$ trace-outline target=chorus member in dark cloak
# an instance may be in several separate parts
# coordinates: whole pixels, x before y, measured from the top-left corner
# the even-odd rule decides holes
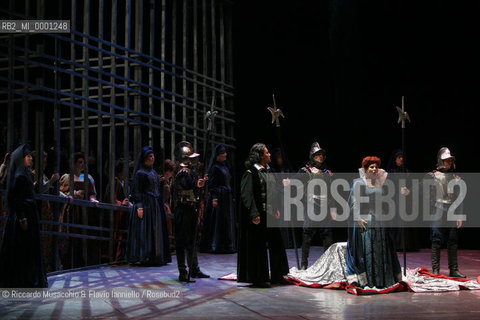
[[[355,284],[360,287],[381,288],[390,287],[402,279],[401,270],[394,246],[388,231],[378,217],[382,212],[376,211],[376,198],[384,192],[383,187],[387,174],[384,170],[379,168],[381,163],[379,157],[365,157],[362,162],[362,166],[359,170],[360,178],[354,180],[349,200],[350,204],[350,211],[354,218],[353,225],[348,232],[346,260],[347,266],[347,279],[350,284]],[[358,195],[368,198],[368,201],[360,200]],[[356,187],[359,193],[355,193]]]
[[[42,241],[40,234],[39,217],[34,198],[34,188],[31,176],[31,168],[33,161],[29,146],[25,144],[19,147],[12,153],[7,184],[6,206],[8,214],[0,254],[0,287],[46,288],[48,285],[44,263]]]
[[[166,217],[163,206],[162,186],[160,177],[153,167],[155,157],[153,149],[148,146],[144,146],[137,158],[134,173],[132,190],[130,201],[134,204],[130,217],[129,230],[126,250],[127,262],[134,264],[139,264],[147,266],[154,265],[164,265],[171,262],[168,234],[166,222]]]
[[[187,141],[182,141],[177,144],[175,148],[175,157],[179,164],[179,170],[175,176],[173,184],[174,205],[175,207],[174,211],[175,221],[174,227],[175,241],[175,248],[179,273],[178,281],[185,282],[187,281],[194,282],[194,280],[188,279],[187,267],[185,264],[185,254],[187,259],[187,263],[190,269],[191,278],[209,278],[210,276],[202,272],[199,267],[197,253],[194,249],[195,234],[195,229],[198,223],[198,219],[199,201],[198,197],[200,189],[204,187],[207,177],[199,178],[193,164],[198,160],[199,154],[194,152],[191,144]]]
[[[429,193],[431,214],[439,218],[432,223],[431,233],[432,249],[431,247],[432,270],[434,274],[440,274],[440,253],[442,244],[446,244],[448,256],[449,277],[463,278],[467,277],[458,270],[458,259],[457,255],[458,245],[458,230],[462,225],[462,220],[452,221],[447,221],[447,213],[453,204],[455,199],[458,199],[458,188],[454,188],[454,193],[448,193],[448,184],[453,180],[461,180],[460,176],[455,173],[456,168],[455,159],[448,148],[444,147],[438,151],[436,169],[427,174],[427,179],[433,180],[431,185]],[[455,214],[463,214],[463,206],[459,205],[455,211]]]
[[[267,228],[267,173],[269,172],[270,154],[265,144],[257,143],[250,150],[250,154],[245,162],[246,170],[241,181],[241,193],[243,208],[240,219],[240,231],[237,268],[238,282],[248,282],[253,284],[252,287],[270,287],[269,281],[273,284],[277,283],[282,284],[286,282],[283,277],[288,273],[288,262],[281,234],[278,228]],[[269,277],[269,270],[268,255],[270,259],[270,269],[271,277]]]
[[[284,153],[281,148],[276,148],[272,155],[272,161],[270,165],[271,171],[277,173],[291,173],[295,172],[294,168],[291,165],[289,161],[284,154]]]
[[[309,174],[308,180],[319,179],[324,181],[330,187],[332,172],[326,168],[326,153],[325,149],[321,148],[318,142],[314,142],[310,149],[309,160],[304,167],[300,168],[299,173]],[[304,223],[303,231],[301,267],[304,271],[308,266],[308,260],[311,243],[313,238],[316,234],[320,235],[324,249],[324,253],[333,243],[333,233],[331,228],[325,227],[315,227],[312,222],[306,219]],[[328,200],[317,194],[314,199],[307,199],[307,201],[313,201],[316,206],[320,207],[323,201],[329,201],[327,206],[330,210],[332,206],[332,201],[330,196]]]
[[[411,197],[409,197],[411,188],[408,183],[408,175],[410,170],[404,166],[404,155],[402,149],[395,149],[388,164],[387,169],[389,179],[393,182],[396,187],[399,186],[400,193],[397,198],[406,196],[407,203],[406,208],[411,208]],[[416,251],[419,249],[418,240],[418,234],[421,229],[417,228],[404,228],[403,231],[405,238],[406,251]],[[392,228],[391,232],[393,241],[397,251],[403,250],[402,229],[402,222],[397,219],[392,222]],[[406,183],[400,187],[399,182],[404,179],[406,179]],[[396,211],[398,214],[399,208],[397,205]]]
[[[272,161],[270,165],[271,172],[276,173],[281,173],[286,174],[295,172],[288,159],[285,154],[280,147],[275,149],[272,155]],[[301,234],[301,230],[297,228],[291,228],[285,221],[285,226],[280,229],[281,234],[283,239],[285,248],[289,249],[294,248],[294,241],[293,236],[296,236],[295,240],[300,243]]]
[[[204,224],[201,248],[201,252],[220,253],[232,253],[236,251],[236,224],[233,195],[230,183],[231,179],[230,171],[227,159],[227,150],[221,143],[214,148],[208,167],[208,182],[207,182],[209,194],[204,219]]]

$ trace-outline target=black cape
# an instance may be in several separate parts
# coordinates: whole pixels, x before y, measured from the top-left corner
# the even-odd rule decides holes
[[[44,263],[43,252],[43,248],[40,233],[39,218],[34,199],[34,187],[30,171],[23,164],[27,146],[23,144],[13,152],[11,162],[11,166],[9,171],[7,191],[7,219],[2,241],[2,245],[0,253],[0,287],[21,288],[47,288],[48,285]],[[25,231],[21,229],[19,221],[25,218],[27,219],[28,227]]]
[[[269,270],[268,255],[270,259],[271,279],[272,282],[280,282],[289,270],[287,257],[281,234],[278,228],[267,228],[266,217],[266,213],[261,195],[264,182],[260,178],[260,172],[254,167],[252,167],[244,173],[241,183],[242,211],[240,215],[240,229],[239,234],[237,272],[237,282],[243,282],[256,283],[269,281]],[[252,219],[257,216],[260,216],[260,224],[257,225],[253,224]],[[267,253],[267,247],[269,251],[269,256]]]
[[[209,171],[208,185],[209,195],[205,211],[204,220],[204,225],[202,239],[200,248],[202,252],[221,253],[232,253],[236,251],[236,223],[232,190],[230,186],[230,182],[231,178],[228,166],[223,163],[216,162]],[[218,205],[215,209],[212,204],[214,199],[218,199]]]

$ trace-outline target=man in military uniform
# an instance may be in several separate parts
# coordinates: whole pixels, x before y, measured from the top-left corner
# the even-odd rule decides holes
[[[198,265],[197,253],[194,249],[194,243],[195,229],[198,222],[198,197],[199,189],[205,186],[206,177],[199,179],[198,175],[193,168],[192,163],[197,160],[199,154],[193,152],[192,145],[186,141],[182,141],[175,146],[175,156],[180,168],[173,182],[173,190],[175,206],[174,214],[175,224],[175,244],[178,268],[179,270],[179,281],[186,282],[195,282],[189,279],[185,262],[185,253],[187,257],[188,266],[191,268],[190,273],[192,278],[209,278],[209,275],[202,273]]]
[[[430,201],[432,213],[438,215],[438,219],[434,221],[431,229],[432,251],[432,272],[439,275],[440,269],[440,252],[442,243],[446,241],[448,256],[448,261],[450,272],[450,277],[465,278],[466,276],[458,271],[457,251],[458,244],[458,230],[462,225],[461,219],[455,222],[447,221],[447,212],[453,202],[457,197],[455,194],[449,193],[447,187],[449,182],[454,179],[460,179],[460,177],[454,173],[455,167],[455,158],[447,147],[442,147],[437,154],[437,165],[436,169],[428,174],[428,178],[433,179],[434,183],[430,190]],[[461,214],[462,206],[457,209],[457,214]]]
[[[326,182],[327,186],[330,185],[332,173],[326,167],[325,161],[326,157],[326,151],[319,146],[318,142],[314,142],[311,147],[310,152],[310,158],[306,165],[299,170],[299,173],[304,173],[309,175],[308,180],[316,179],[320,179]],[[308,260],[310,247],[312,239],[317,232],[321,234],[324,250],[325,252],[333,242],[333,237],[331,228],[316,228],[312,226],[310,222],[306,218],[304,225],[302,243],[302,248],[301,269],[305,270],[308,266]],[[314,195],[315,199],[307,199],[307,201],[314,201],[317,207],[321,207],[321,201],[328,201],[324,195]],[[328,203],[328,208],[331,208],[330,203]]]

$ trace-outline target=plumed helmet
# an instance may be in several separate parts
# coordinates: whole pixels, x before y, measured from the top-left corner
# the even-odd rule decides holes
[[[199,154],[193,152],[193,148],[190,142],[186,141],[180,141],[175,147],[174,153],[175,157],[175,159],[178,163],[182,163],[199,156]]]
[[[320,147],[319,143],[318,142],[314,142],[311,146],[310,153],[310,160],[312,160],[313,162],[314,155],[318,153],[324,153],[322,154],[326,155],[326,151]]]
[[[444,163],[443,165],[443,160],[449,159],[453,159],[453,161],[455,161],[455,157],[451,154],[450,150],[446,147],[442,147],[438,152],[437,157],[437,169],[440,170],[445,168]],[[453,164],[453,169],[455,169],[455,164]]]

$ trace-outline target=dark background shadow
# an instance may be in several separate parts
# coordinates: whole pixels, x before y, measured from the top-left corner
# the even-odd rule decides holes
[[[243,162],[254,142],[265,142],[271,150],[277,145],[276,136],[267,107],[272,106],[272,92],[276,95],[277,105],[287,117],[281,121],[284,145],[292,166],[297,170],[307,160],[311,142],[318,141],[327,151],[327,163],[334,172],[355,172],[366,155],[376,155],[381,158],[385,167],[393,150],[401,147],[401,131],[395,106],[400,106],[402,94],[412,122],[407,125],[407,168],[417,172],[427,172],[434,168],[437,151],[443,146],[448,146],[456,157],[458,172],[478,172],[479,149],[474,144],[476,122],[479,117],[477,92],[479,87],[478,38],[475,31],[480,29],[478,15],[479,3],[474,1],[458,3],[442,1],[389,1],[334,0],[330,1],[293,1],[286,3],[275,1],[237,1],[234,6],[235,74],[237,123],[236,134],[238,150],[236,154],[237,186],[243,171]],[[480,248],[474,239],[475,229],[461,231],[460,243],[463,248]]]

